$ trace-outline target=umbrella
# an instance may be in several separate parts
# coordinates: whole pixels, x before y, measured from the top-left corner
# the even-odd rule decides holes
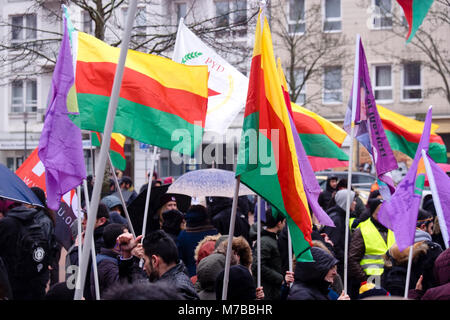
[[[178,194],[184,194],[193,197],[201,197],[205,196],[218,197],[226,197],[231,198],[234,196],[235,184],[235,173],[232,171],[212,168],[210,169],[202,169],[188,172],[179,177],[175,182],[171,184],[168,190],[169,193]],[[239,196],[246,195],[255,195],[255,193],[243,184],[240,184],[239,192]]]
[[[15,173],[2,164],[0,164],[0,197],[11,200],[36,206],[44,207],[38,198],[31,189],[27,186],[23,180],[18,177]]]
[[[144,188],[138,195],[127,207],[133,227],[137,235],[142,234],[143,222],[147,192],[147,188]],[[159,186],[152,187],[149,201],[149,205],[147,219],[147,226],[146,228],[147,232],[159,227],[159,219],[156,215],[156,212],[159,208],[159,201],[162,195],[168,193],[169,185],[165,185]],[[191,204],[191,197],[189,196],[178,194],[172,194],[176,198],[178,210],[185,213],[189,208]]]

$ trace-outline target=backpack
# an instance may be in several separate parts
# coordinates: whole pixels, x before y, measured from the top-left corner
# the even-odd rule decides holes
[[[18,238],[16,250],[17,257],[16,264],[13,269],[13,276],[22,278],[31,279],[43,273],[43,271],[47,270],[50,263],[50,253],[49,242],[46,236],[43,228],[39,223],[37,218],[33,216],[33,218],[25,220],[18,219],[20,228]]]

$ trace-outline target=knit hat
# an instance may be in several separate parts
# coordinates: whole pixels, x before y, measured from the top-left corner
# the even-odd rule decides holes
[[[383,201],[383,199],[375,198],[373,199],[369,199],[368,201],[368,205],[370,212],[371,216],[373,214],[378,207]]]
[[[227,296],[227,300],[231,300],[235,301],[240,300],[256,300],[256,287],[252,276],[247,268],[241,265],[234,265],[230,267],[229,274],[228,291]],[[222,293],[224,273],[223,269],[218,276],[216,280],[216,299],[220,300]]]
[[[169,233],[178,235],[178,234],[181,230],[180,225],[184,218],[185,220],[185,215],[181,212],[178,210],[169,210],[162,213],[163,220],[162,229],[167,232]]]
[[[381,288],[376,288],[375,284],[374,284],[370,282],[363,282],[360,287],[359,292],[358,299],[362,299],[375,296],[390,296],[390,293],[384,289],[380,287]]]
[[[348,190],[347,189],[343,189],[336,192],[335,197],[335,199],[336,205],[345,210],[346,208],[347,198],[347,194]],[[354,201],[355,193],[354,191],[350,191],[350,202]]]
[[[200,205],[195,205],[190,207],[188,211],[186,213],[186,223],[187,227],[195,227],[208,224],[209,220],[209,217],[207,213],[207,209],[204,206]]]
[[[108,208],[109,209],[110,209],[116,206],[121,205],[122,205],[121,201],[117,196],[113,195],[109,195],[105,197],[101,200],[101,203],[105,204]]]
[[[209,240],[202,244],[199,250],[198,251],[197,260],[197,264],[204,258],[211,254],[214,250],[216,241],[214,240]]]

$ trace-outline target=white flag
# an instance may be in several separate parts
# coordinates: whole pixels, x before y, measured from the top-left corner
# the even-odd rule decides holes
[[[221,57],[185,26],[182,18],[179,24],[175,46],[172,60],[181,63],[188,65],[207,65],[210,74],[208,82],[208,106],[205,127],[205,131],[211,131],[222,135],[245,105],[246,101],[248,85],[248,78],[241,73]]]

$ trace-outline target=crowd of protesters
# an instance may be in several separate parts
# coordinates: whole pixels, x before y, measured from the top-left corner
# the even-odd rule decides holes
[[[343,288],[347,189],[347,181],[330,175],[318,202],[334,222],[335,227],[328,227],[313,223],[311,254],[314,262],[295,258],[289,262],[288,229],[285,216],[269,205],[261,222],[260,250],[257,249],[257,234],[255,214],[257,207],[252,196],[239,196],[234,233],[230,239],[229,230],[233,199],[220,197],[207,197],[203,203],[193,205],[183,212],[178,208],[176,197],[167,193],[160,196],[149,220],[156,222],[146,234],[135,237],[131,234],[123,205],[113,182],[99,204],[93,237],[96,260],[89,260],[82,299],[127,300],[221,300],[223,288],[228,241],[232,241],[231,264],[228,275],[227,300],[355,300],[369,298],[384,299],[403,295],[406,286],[411,299],[450,300],[450,251],[445,249],[431,197],[426,196],[419,212],[413,249],[410,282],[406,285],[406,278],[409,248],[400,253],[392,232],[378,222],[377,215],[383,200],[377,190],[371,192],[365,204],[356,190],[350,192],[350,215],[348,253],[348,291]],[[62,248],[55,239],[55,213],[48,209],[0,199],[0,300],[74,300],[75,287],[69,285],[69,267],[79,265],[79,240],[77,227],[72,228],[73,242],[66,255],[66,279],[59,281],[57,273]],[[35,224],[34,236],[38,238],[38,229],[43,239],[41,252],[35,248],[32,257],[24,258],[28,249],[24,240],[25,225]],[[120,184],[127,206],[138,196],[129,177],[121,177]],[[44,192],[38,188],[32,188],[43,204],[46,204]],[[88,217],[85,210],[82,219],[82,244]],[[164,184],[155,175],[151,188]],[[141,188],[140,193],[147,192],[147,185]]]

